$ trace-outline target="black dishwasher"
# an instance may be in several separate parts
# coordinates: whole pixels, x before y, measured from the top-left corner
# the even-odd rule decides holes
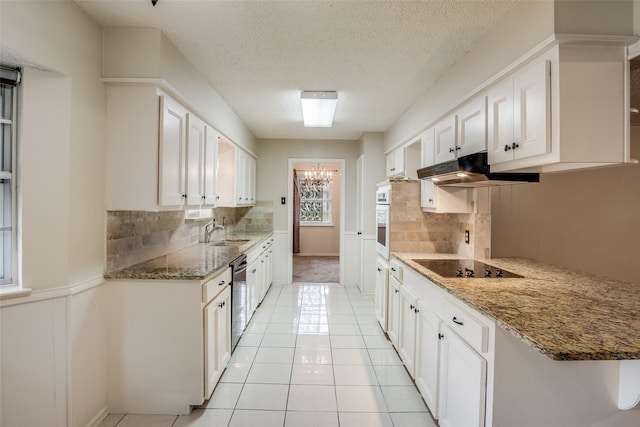
[[[247,254],[243,254],[230,263],[232,270],[232,285],[231,336],[231,348],[233,352],[246,326],[247,318],[246,308],[247,304],[246,270],[247,268]]]

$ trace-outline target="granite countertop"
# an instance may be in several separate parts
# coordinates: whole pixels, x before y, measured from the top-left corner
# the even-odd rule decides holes
[[[230,262],[272,234],[271,232],[255,232],[249,233],[235,232],[229,234],[225,239],[229,241],[248,240],[243,244],[225,246],[216,246],[216,242],[208,243],[198,243],[178,251],[105,274],[106,279],[169,280],[206,280],[228,266]]]
[[[595,276],[527,259],[517,258],[498,258],[481,261],[521,275],[524,278],[443,278],[411,260],[414,259],[430,259],[459,258],[453,254],[393,253],[394,256],[447,291],[494,320],[502,328],[544,354],[556,360],[613,360],[640,359],[640,286]]]

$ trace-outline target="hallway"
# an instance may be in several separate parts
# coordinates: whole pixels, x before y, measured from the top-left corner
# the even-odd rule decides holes
[[[168,416],[110,415],[99,427],[184,426],[250,426],[359,427],[391,426],[432,427],[436,426],[398,356],[376,322],[372,298],[361,295],[357,288],[330,283],[317,284],[295,283],[293,285],[273,286],[254,315],[211,399],[187,416]]]

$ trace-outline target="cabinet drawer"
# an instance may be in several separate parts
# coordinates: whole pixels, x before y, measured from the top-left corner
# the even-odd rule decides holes
[[[475,317],[468,309],[463,308],[458,304],[448,299],[444,303],[441,309],[441,314],[444,322],[464,340],[468,344],[478,352],[483,353],[487,352],[488,334],[489,330],[488,326]]]
[[[217,296],[221,292],[231,283],[232,277],[232,273],[231,268],[227,268],[227,269],[207,282],[203,286],[203,303],[207,303]]]
[[[389,270],[390,274],[394,277],[399,281],[402,282],[403,278],[403,269],[402,265],[398,262],[394,261],[391,261],[390,264]]]

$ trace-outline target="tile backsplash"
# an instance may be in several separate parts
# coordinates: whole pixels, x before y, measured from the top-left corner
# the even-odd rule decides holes
[[[392,185],[390,249],[397,252],[419,252],[452,253],[467,258],[491,258],[491,213],[446,213],[424,212],[420,205],[420,183],[416,181],[393,181]],[[464,231],[469,229],[470,239],[469,245],[464,242]]]
[[[106,263],[105,268],[107,272],[123,268],[185,248],[202,240],[204,227],[211,219],[185,220],[185,210],[152,212],[148,211],[108,211],[106,222]],[[224,217],[225,230],[217,230],[211,240],[218,240],[234,232],[267,232],[273,230],[273,202],[259,202],[254,207],[224,208],[213,208],[213,215],[218,225],[222,225]]]

